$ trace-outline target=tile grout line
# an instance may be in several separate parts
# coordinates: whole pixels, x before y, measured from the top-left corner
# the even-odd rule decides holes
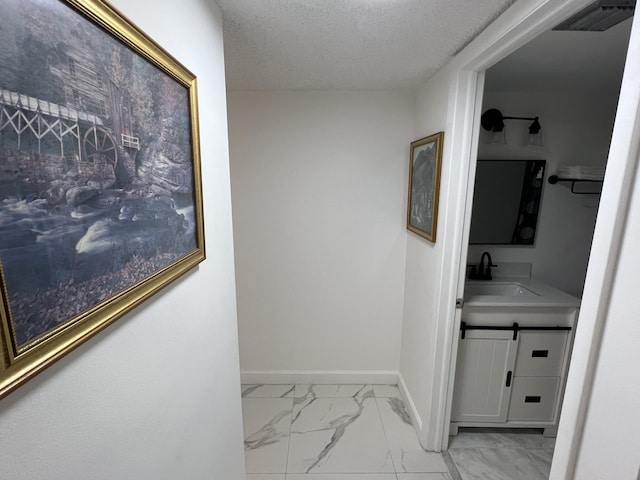
[[[375,391],[372,385],[373,396],[378,414],[381,424],[385,438],[386,444],[388,449],[388,453],[390,457],[394,471],[395,476],[397,480],[398,480],[398,471],[394,460],[388,435],[382,417],[378,401],[380,399],[375,395]]]
[[[463,480],[454,459],[450,455],[448,450],[441,453],[442,456],[449,471],[450,477],[451,475],[452,480]]]
[[[287,447],[287,457],[286,455],[284,478],[286,480],[288,472],[288,464],[290,452],[293,417],[293,411],[295,403],[295,383],[293,386],[293,393],[291,399],[291,408],[289,424],[288,442]]]

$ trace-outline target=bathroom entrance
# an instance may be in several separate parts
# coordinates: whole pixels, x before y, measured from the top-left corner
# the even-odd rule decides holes
[[[462,249],[459,286],[464,286],[464,296],[460,295],[452,352],[447,416],[450,433],[463,433],[450,438],[449,450],[464,477],[464,468],[474,470],[473,459],[487,466],[491,459],[479,459],[476,449],[495,456],[520,454],[530,468],[549,476],[559,416],[590,253],[633,18],[627,18],[599,32],[567,29],[567,24],[547,31],[485,71],[484,89],[477,94],[477,155],[471,161],[464,238],[469,239]],[[524,473],[507,472],[512,479]],[[539,478],[528,471],[523,478]]]

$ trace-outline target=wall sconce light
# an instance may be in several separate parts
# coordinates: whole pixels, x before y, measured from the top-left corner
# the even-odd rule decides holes
[[[542,147],[543,145],[542,135],[541,128],[538,117],[535,117],[533,123],[529,127],[528,144],[531,146]]]
[[[489,109],[481,115],[481,126],[487,131],[492,133],[492,143],[499,143],[506,144],[505,127],[504,120],[529,120],[533,121],[529,127],[529,135],[528,144],[534,146],[543,146],[541,132],[542,128],[539,121],[539,117],[525,117],[503,116],[502,112],[496,109]]]

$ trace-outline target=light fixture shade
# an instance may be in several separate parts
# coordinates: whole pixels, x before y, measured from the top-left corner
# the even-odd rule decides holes
[[[535,117],[533,122],[529,127],[529,134],[533,134],[534,135],[540,133],[540,132],[542,128],[539,122],[539,117]]]
[[[528,145],[536,147],[543,147],[543,141],[542,128],[539,121],[539,117],[535,117],[533,123],[529,126]]]
[[[507,144],[506,137],[506,129],[503,125],[503,129],[491,132],[491,143],[494,144],[499,144],[503,145]]]
[[[528,145],[534,147],[542,147],[544,146],[542,130],[537,133],[532,133],[530,132],[528,136]]]

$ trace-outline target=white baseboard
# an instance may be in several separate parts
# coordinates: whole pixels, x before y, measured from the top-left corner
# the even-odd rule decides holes
[[[422,432],[422,427],[423,423],[421,417],[418,412],[416,406],[410,393],[403,377],[401,373],[398,373],[398,386],[406,406],[409,412],[412,422],[420,437]]]
[[[341,370],[331,371],[309,370],[246,370],[241,372],[241,384],[339,384],[343,385],[348,384],[398,384],[398,372],[390,370]]]

